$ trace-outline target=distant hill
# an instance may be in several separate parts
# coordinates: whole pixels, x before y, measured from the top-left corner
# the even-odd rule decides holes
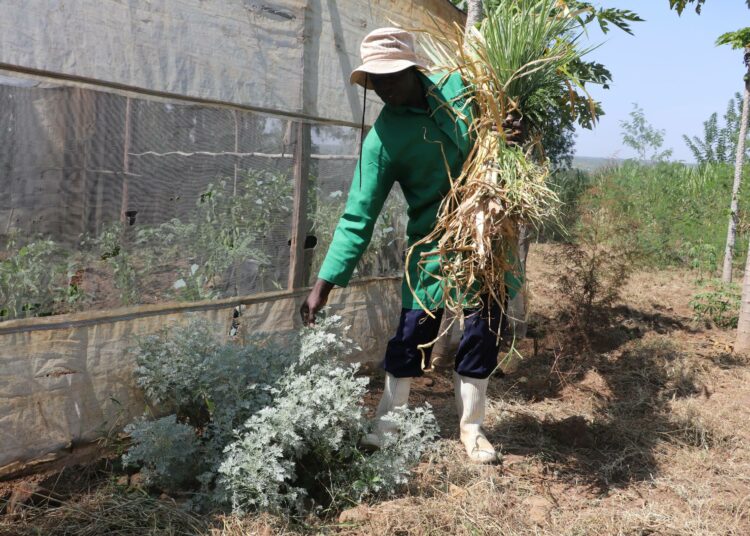
[[[616,166],[625,161],[623,159],[613,158],[593,157],[577,156],[573,158],[572,167],[575,169],[579,169],[585,171],[594,171],[601,168],[606,167]]]
[[[607,167],[615,167],[625,163],[629,159],[615,158],[577,156],[573,158],[572,164],[572,168],[584,171],[595,171]],[[674,161],[669,161],[672,163],[677,163],[682,164],[688,167],[694,167],[698,165],[694,162]],[[655,163],[651,161],[639,161],[643,165],[652,165]]]

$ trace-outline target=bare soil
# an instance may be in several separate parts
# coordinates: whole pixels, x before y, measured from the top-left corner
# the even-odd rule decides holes
[[[732,353],[733,332],[693,321],[689,302],[696,290],[694,273],[676,270],[635,273],[625,288],[622,299],[608,310],[596,311],[589,326],[572,326],[565,301],[554,285],[556,267],[549,264],[550,246],[534,245],[529,260],[530,304],[530,337],[516,343],[523,358],[512,358],[504,366],[506,375],[490,382],[486,435],[504,452],[503,465],[483,466],[468,464],[457,437],[451,369],[439,369],[414,383],[411,404],[431,403],[443,430],[433,452],[416,468],[410,485],[399,498],[346,510],[338,519],[289,522],[272,516],[228,517],[198,520],[161,512],[151,534],[246,534],[437,535],[750,535],[750,358]],[[49,513],[68,503],[87,514],[94,525],[75,534],[106,534],[95,530],[98,517],[115,508],[101,493],[115,476],[95,478],[104,487],[73,485],[60,486],[39,476],[5,484],[6,496],[23,483],[36,482],[58,494],[46,508]],[[28,512],[0,518],[0,534],[64,534],[49,530],[51,515],[32,508]],[[368,403],[373,407],[382,389],[382,376],[375,371]],[[163,497],[163,504],[175,504],[175,498]]]

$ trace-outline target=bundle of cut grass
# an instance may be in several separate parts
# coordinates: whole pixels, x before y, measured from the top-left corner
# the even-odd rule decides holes
[[[587,96],[581,97],[579,90],[585,91],[576,71],[586,50],[581,49],[576,41],[583,30],[582,11],[571,11],[562,0],[500,0],[478,27],[471,28],[465,37],[458,25],[451,34],[427,34],[423,46],[436,68],[447,73],[458,72],[472,92],[468,100],[473,103],[473,117],[465,117],[475,142],[459,176],[452,181],[451,189],[441,206],[434,231],[411,248],[408,258],[419,245],[437,243],[437,248],[422,254],[419,264],[423,271],[431,258],[440,257],[440,275],[444,291],[441,306],[456,313],[468,306],[479,306],[483,299],[491,299],[503,307],[506,293],[505,274],[517,270],[516,255],[519,225],[536,226],[554,214],[558,201],[553,191],[545,184],[550,171],[540,146],[540,130],[522,147],[506,143],[503,121],[509,116],[518,117],[540,129],[553,106],[560,106],[560,96],[565,95],[572,108],[586,101],[594,115],[594,103]]]

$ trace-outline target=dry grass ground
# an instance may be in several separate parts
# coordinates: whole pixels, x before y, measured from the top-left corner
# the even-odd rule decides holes
[[[347,510],[337,519],[289,522],[269,516],[201,518],[178,511],[173,498],[126,492],[103,472],[92,489],[54,505],[30,507],[0,519],[0,534],[203,534],[237,536],[243,534],[438,535],[750,535],[750,360],[731,353],[732,333],[693,323],[688,303],[695,289],[692,273],[676,271],[637,273],[626,287],[622,300],[580,333],[565,320],[564,306],[554,286],[555,267],[547,264],[548,247],[532,248],[529,277],[533,296],[532,337],[519,343],[523,359],[509,363],[506,377],[491,381],[487,434],[504,452],[503,466],[476,466],[467,464],[458,442],[450,370],[440,370],[417,383],[410,402],[433,404],[443,432],[433,454],[419,465],[408,489],[400,498]],[[382,384],[377,376],[373,382],[373,402]]]

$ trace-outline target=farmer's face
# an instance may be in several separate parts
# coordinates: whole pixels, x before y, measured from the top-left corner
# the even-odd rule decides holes
[[[383,74],[369,74],[368,77],[374,87],[375,92],[386,104],[399,106],[404,104],[414,97],[416,92],[422,91],[420,83],[414,68],[410,68],[395,73]]]

